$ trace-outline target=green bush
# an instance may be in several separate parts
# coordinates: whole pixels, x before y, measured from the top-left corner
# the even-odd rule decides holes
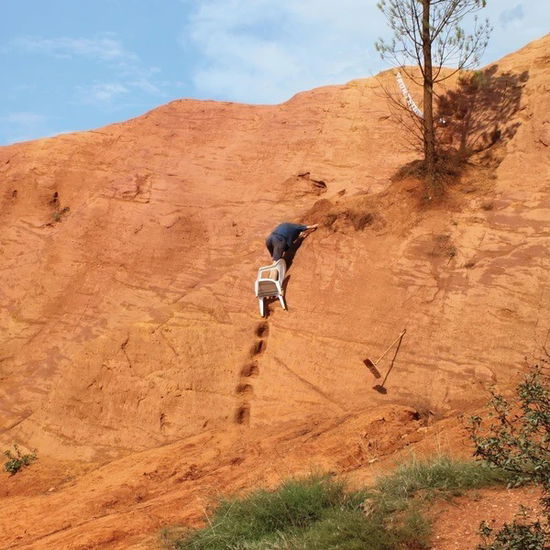
[[[29,465],[36,460],[36,453],[26,454],[22,454],[17,444],[13,444],[14,452],[7,450],[2,453],[9,459],[4,465],[5,470],[12,475],[16,474],[19,471],[24,467]]]
[[[476,548],[479,550],[543,550],[549,547],[545,546],[546,536],[545,531],[541,523],[537,521],[528,524],[515,520],[510,524],[505,524],[500,530],[496,531],[485,521],[480,524],[480,533],[484,542]]]
[[[543,491],[541,502],[545,518],[544,522],[535,521],[530,523],[525,519],[504,525],[502,529],[496,532],[484,521],[479,528],[485,544],[478,546],[478,550],[544,550],[546,541],[550,536],[550,392],[547,375],[536,365],[516,390],[516,401],[510,402],[501,395],[493,392],[488,415],[489,425],[479,416],[472,416],[469,427],[470,435],[476,446],[475,454],[488,464],[507,472],[510,480],[510,487],[530,483],[541,487]]]
[[[220,503],[204,529],[190,532],[176,543],[176,548],[192,550],[384,550],[420,550],[429,548],[430,525],[422,513],[424,505],[437,496],[449,496],[466,489],[498,483],[503,479],[502,474],[480,463],[464,463],[442,457],[428,462],[416,462],[400,468],[392,475],[382,478],[369,490],[347,491],[344,485],[327,476],[315,476],[285,482],[276,492],[258,490],[243,498],[225,500]]]

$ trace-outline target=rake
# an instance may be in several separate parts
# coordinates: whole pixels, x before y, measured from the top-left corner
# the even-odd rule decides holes
[[[374,361],[370,358],[366,358],[363,362],[371,371],[376,378],[380,378],[381,375],[377,367],[379,363],[387,353],[399,340],[400,343],[406,332],[404,328],[397,338],[393,341],[376,361]],[[385,393],[384,385],[391,370],[393,363],[392,364],[386,375],[382,384],[374,386],[375,390]]]

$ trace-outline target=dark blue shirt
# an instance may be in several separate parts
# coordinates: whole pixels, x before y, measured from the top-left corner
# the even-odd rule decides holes
[[[276,227],[272,232],[270,236],[275,235],[282,237],[285,241],[289,248],[296,239],[297,239],[301,232],[307,229],[307,226],[298,224],[289,223],[283,223]]]

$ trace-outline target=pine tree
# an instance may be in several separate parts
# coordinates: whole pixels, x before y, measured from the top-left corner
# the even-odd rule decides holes
[[[378,5],[393,32],[392,42],[386,42],[381,38],[375,45],[382,57],[392,60],[408,77],[423,87],[423,107],[422,134],[424,159],[428,197],[440,195],[443,190],[436,170],[437,152],[433,105],[434,101],[434,85],[452,76],[455,72],[476,66],[486,47],[491,30],[488,20],[480,24],[475,13],[486,6],[486,0],[381,0]],[[461,26],[464,19],[474,13],[474,31],[468,35]],[[419,67],[421,76],[420,82],[406,66],[411,63]],[[453,65],[454,71],[444,71],[444,66]]]

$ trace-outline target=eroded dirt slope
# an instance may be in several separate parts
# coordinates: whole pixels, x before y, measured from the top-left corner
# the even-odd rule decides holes
[[[314,467],[360,472],[428,436],[432,444],[456,446],[453,417],[484,402],[490,384],[508,388],[526,363],[536,358],[549,332],[550,102],[550,40],[547,36],[500,62],[497,71],[526,76],[521,80],[519,109],[501,125],[514,126],[469,171],[441,207],[423,207],[413,180],[390,184],[390,175],[415,156],[404,148],[376,78],[301,93],[279,106],[254,106],[185,100],[173,102],[133,120],[97,130],[0,148],[2,284],[0,288],[0,443],[5,447],[16,441],[38,450],[40,462],[12,479],[3,474],[1,536],[7,547],[82,548],[151,545],[142,537],[169,523],[201,520],[201,507],[213,493],[250,487]],[[303,242],[288,273],[288,313],[272,303],[268,321],[260,320],[252,288],[257,267],[269,261],[262,241],[276,223],[287,220],[319,221],[321,228]],[[371,389],[378,381],[362,361],[376,357],[406,327],[384,394]],[[379,368],[386,373],[392,355]]]

